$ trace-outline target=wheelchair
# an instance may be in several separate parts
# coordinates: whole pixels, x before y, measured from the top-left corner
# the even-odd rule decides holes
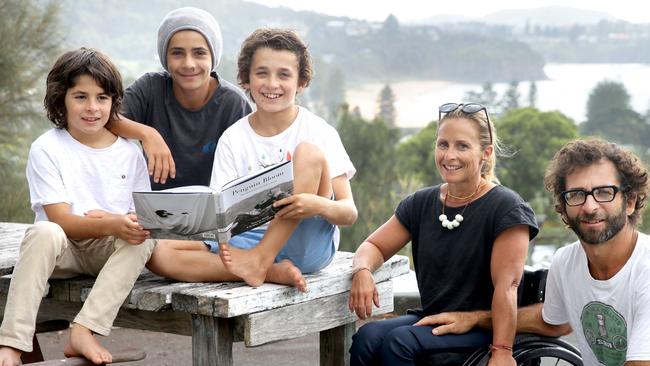
[[[535,334],[518,334],[513,345],[513,357],[518,365],[523,366],[567,365],[583,365],[581,356],[579,350],[569,343],[558,338],[548,337]],[[468,359],[463,364],[463,366],[480,366],[487,365],[489,358],[489,350],[488,346],[484,346],[472,353]]]
[[[517,335],[513,347],[513,356],[518,366],[530,366],[567,365],[582,366],[583,364],[580,351],[573,345],[559,338],[550,337],[534,334],[523,333]],[[478,349],[468,350],[451,350],[447,353],[429,355],[423,359],[419,360],[418,365],[443,365],[482,366],[487,365],[490,355],[488,345]],[[533,270],[526,268],[519,294],[519,307],[536,303],[543,302],[548,269]]]

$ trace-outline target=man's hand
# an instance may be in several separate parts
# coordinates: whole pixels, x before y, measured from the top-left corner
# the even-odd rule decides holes
[[[153,178],[154,182],[163,184],[166,183],[168,177],[171,178],[175,178],[176,172],[175,164],[170,150],[161,135],[155,129],[151,128],[142,140],[142,146],[148,161],[148,172]]]
[[[487,312],[477,311],[473,311],[469,312],[446,312],[424,317],[414,325],[418,326],[423,325],[439,326],[433,328],[432,332],[434,335],[455,334],[463,334],[476,327],[481,316]]]
[[[355,312],[360,319],[365,319],[372,315],[372,308],[373,302],[376,307],[380,306],[379,301],[379,297],[375,282],[371,272],[367,269],[363,269],[354,274],[349,299],[349,309]]]

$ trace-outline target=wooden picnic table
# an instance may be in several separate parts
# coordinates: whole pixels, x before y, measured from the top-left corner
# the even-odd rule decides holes
[[[248,347],[262,345],[270,342],[295,338],[320,331],[320,365],[345,365],[349,363],[348,350],[355,330],[356,315],[349,311],[347,305],[352,273],[352,253],[338,252],[330,265],[319,272],[305,276],[308,288],[307,293],[301,293],[294,288],[282,285],[268,284],[255,288],[239,282],[197,283],[179,282],[163,278],[146,271],[141,275],[116,318],[115,326],[164,332],[192,336],[192,357],[194,366],[217,365],[232,365],[232,342],[243,340]],[[44,298],[39,311],[39,320],[65,319],[72,320],[81,307],[94,282],[94,278],[79,277],[67,280],[51,280],[48,295]],[[27,224],[0,223],[0,309],[3,313],[12,270],[18,257],[18,250]],[[380,308],[373,310],[373,314],[385,314],[393,311],[393,278],[409,272],[408,257],[395,255],[374,273],[380,299]]]

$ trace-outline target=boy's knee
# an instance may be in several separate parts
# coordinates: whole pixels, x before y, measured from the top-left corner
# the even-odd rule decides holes
[[[302,141],[296,147],[294,151],[294,158],[293,156],[294,163],[316,164],[317,163],[326,161],[325,156],[323,152],[319,147],[311,143]]]
[[[32,235],[46,237],[67,237],[61,226],[53,222],[47,221],[40,221],[26,228],[26,235]]]
[[[46,251],[53,248],[57,253],[64,248],[67,243],[67,237],[63,229],[58,224],[47,221],[40,221],[31,226],[26,229],[22,245],[24,250],[28,246],[35,246],[39,248],[39,250]]]

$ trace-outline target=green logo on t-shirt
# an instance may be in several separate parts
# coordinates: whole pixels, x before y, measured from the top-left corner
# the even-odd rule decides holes
[[[596,356],[597,360],[603,364],[609,366],[619,366],[625,363],[627,344],[627,325],[625,320],[622,315],[611,306],[600,302],[589,302],[583,309],[581,316],[581,321],[585,337],[590,347]]]

